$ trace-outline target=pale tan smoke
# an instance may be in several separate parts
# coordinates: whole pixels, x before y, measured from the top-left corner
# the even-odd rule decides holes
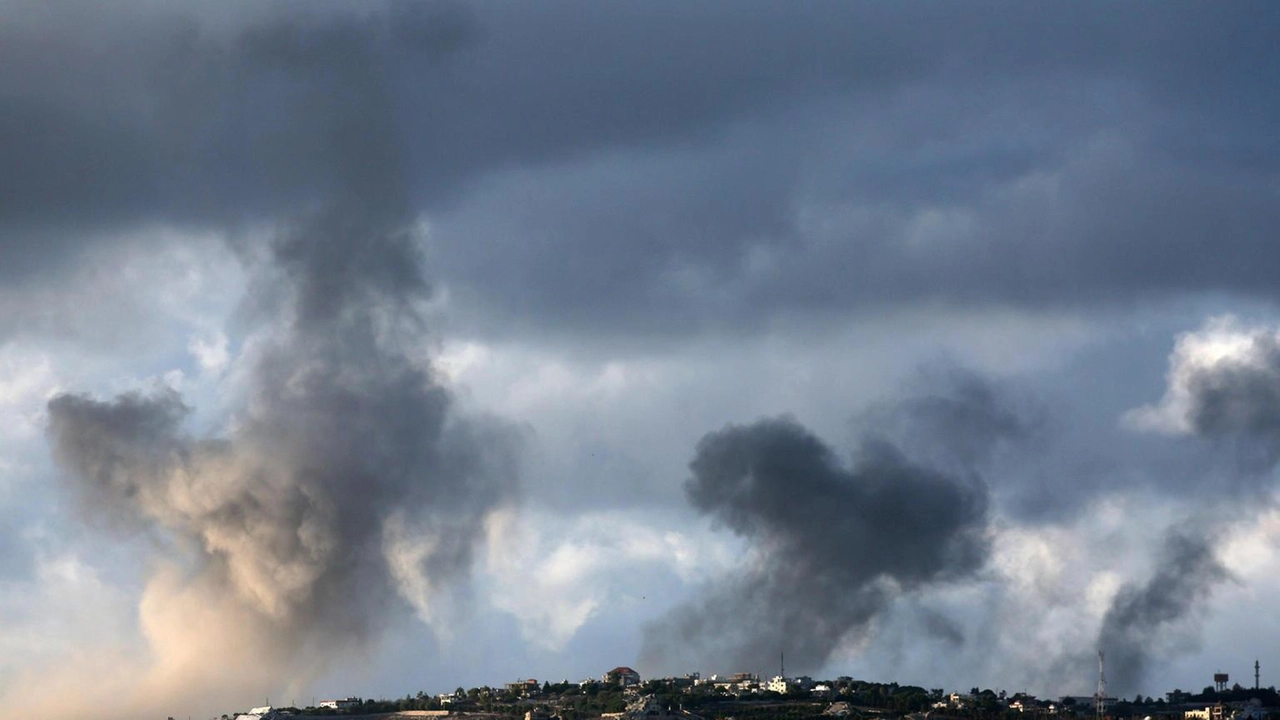
[[[169,715],[184,709],[225,710],[310,683],[336,659],[367,651],[378,636],[390,606],[402,600],[433,627],[442,627],[434,605],[443,590],[465,578],[488,515],[506,504],[514,484],[514,438],[501,425],[451,417],[448,398],[425,370],[361,331],[329,327],[317,343],[316,328],[294,325],[253,364],[250,402],[231,433],[224,438],[194,440],[181,429],[188,410],[174,391],[125,394],[109,402],[76,395],[60,395],[49,402],[50,434],[55,457],[67,471],[88,512],[121,528],[157,528],[165,537],[138,611],[147,651],[81,655],[9,698],[9,704],[45,718],[72,717],[108,705],[122,717],[150,714]],[[343,312],[373,310],[350,302]],[[62,686],[80,688],[74,692],[48,692]],[[354,359],[375,360],[371,369]]]
[[[60,660],[55,667],[32,668],[13,685],[13,690],[5,699],[6,712],[18,717],[49,718],[94,718],[100,720],[133,720],[140,717],[164,717],[197,708],[207,713],[230,711],[236,702],[292,690],[290,683],[299,688],[320,671],[321,654],[308,658],[302,646],[294,648],[280,642],[280,630],[269,617],[255,611],[236,597],[226,595],[218,581],[211,576],[190,577],[182,568],[169,564],[159,567],[148,583],[139,606],[139,619],[147,648],[105,647],[84,648]]]

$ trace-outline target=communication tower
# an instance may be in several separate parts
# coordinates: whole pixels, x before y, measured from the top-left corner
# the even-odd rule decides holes
[[[1104,653],[1100,649],[1098,653],[1099,668],[1097,698],[1096,696],[1096,720],[1104,720],[1105,716],[1106,682],[1104,668]]]

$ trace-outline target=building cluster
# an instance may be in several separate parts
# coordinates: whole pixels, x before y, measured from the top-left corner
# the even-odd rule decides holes
[[[431,696],[422,693],[402,701],[373,701],[352,697],[321,701],[307,712],[263,706],[233,717],[237,720],[278,720],[311,714],[365,715],[377,711],[387,717],[418,718],[454,715],[481,720],[524,715],[525,720],[695,720],[739,712],[743,707],[774,708],[788,706],[810,717],[904,717],[910,720],[949,720],[987,718],[1010,720],[1025,714],[1093,720],[1280,720],[1280,697],[1274,688],[1259,689],[1255,670],[1255,689],[1226,688],[1227,675],[1215,674],[1215,685],[1196,695],[1175,690],[1158,700],[1137,695],[1132,701],[1102,695],[1080,696],[1064,696],[1054,700],[1043,700],[1022,692],[1013,695],[975,688],[966,693],[854,680],[844,675],[831,682],[780,673],[765,681],[751,671],[704,678],[700,673],[642,681],[640,674],[631,667],[619,666],[580,682],[540,683],[536,678],[520,679],[497,688],[482,687]]]

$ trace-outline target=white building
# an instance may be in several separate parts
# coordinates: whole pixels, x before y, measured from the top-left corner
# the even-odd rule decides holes
[[[767,685],[767,690],[781,694],[785,694],[793,692],[804,692],[809,690],[813,686],[813,682],[811,678],[807,676],[800,676],[793,678],[787,678],[780,675],[772,678]]]

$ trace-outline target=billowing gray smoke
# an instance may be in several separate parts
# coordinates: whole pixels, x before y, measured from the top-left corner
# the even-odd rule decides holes
[[[860,425],[874,430],[875,435],[888,437],[916,461],[960,474],[968,474],[991,461],[993,455],[1010,443],[1031,440],[1036,434],[1040,411],[1025,401],[1018,401],[1007,388],[998,388],[984,378],[966,369],[945,364],[928,366],[915,373],[911,383],[913,391],[910,395],[872,407],[861,420]]]
[[[431,550],[420,558],[431,582],[446,581],[467,569],[485,514],[509,497],[513,488],[510,444],[500,432],[449,418],[449,394],[399,349],[401,324],[387,321],[405,313],[420,285],[379,276],[382,271],[412,274],[417,266],[408,237],[401,234],[361,236],[355,227],[346,238],[317,223],[313,243],[301,232],[278,247],[277,259],[286,269],[291,300],[281,309],[289,320],[271,336],[255,361],[247,404],[227,437],[200,439],[186,436],[180,427],[187,410],[175,392],[125,395],[109,403],[75,395],[58,396],[49,403],[54,454],[89,498],[94,511],[141,523],[156,523],[197,545],[209,572],[225,580],[226,586],[291,631],[362,633],[393,586],[383,551],[412,527],[431,539]]]
[[[966,577],[982,566],[988,555],[987,490],[976,476],[954,477],[915,463],[886,441],[867,439],[857,451],[851,468],[843,467],[829,447],[795,421],[784,417],[728,428],[706,435],[698,445],[686,489],[691,504],[751,543],[753,554],[748,569],[650,627],[642,660],[649,667],[696,661],[756,670],[775,667],[779,653],[785,651],[789,670],[817,670],[841,643],[858,637],[894,596],[931,583]]]
[[[1230,358],[1190,371],[1185,380],[1189,400],[1186,418],[1192,432],[1227,446],[1248,476],[1268,480],[1264,473],[1280,461],[1280,340],[1271,332],[1257,331],[1250,334],[1248,350],[1240,358]]]
[[[317,108],[330,122],[315,150],[327,157],[326,194],[292,214],[296,219],[277,232],[261,264],[245,313],[264,324],[246,345],[243,364],[249,367],[242,402],[224,434],[195,438],[182,427],[188,409],[174,390],[125,394],[109,402],[75,394],[56,396],[48,404],[53,451],[87,508],[127,526],[160,528],[180,580],[153,583],[143,611],[152,644],[217,651],[218,636],[249,626],[248,647],[220,649],[254,654],[256,682],[269,683],[315,671],[331,651],[361,646],[371,635],[397,591],[428,621],[440,589],[465,576],[488,514],[514,497],[516,438],[496,422],[463,419],[450,411],[450,395],[413,351],[422,345],[422,319],[417,309],[428,294],[417,237],[400,179],[374,55],[352,44],[340,69],[315,73],[324,80],[314,97],[341,90],[336,102],[357,104],[348,109]],[[305,63],[308,38],[303,32],[280,42],[281,62]],[[181,669],[160,667],[156,683],[184,682]],[[195,588],[203,598],[188,605],[180,600]],[[171,618],[176,607],[205,615]],[[161,665],[181,653],[157,652]],[[315,41],[330,43],[338,36],[328,32]],[[226,609],[209,618],[209,607]]]
[[[1215,555],[1210,539],[1203,536],[1175,532],[1168,536],[1162,549],[1158,570],[1145,584],[1125,586],[1116,596],[1103,621],[1098,645],[1105,652],[1109,691],[1122,695],[1148,690],[1142,686],[1152,657],[1175,648],[1179,643],[1188,639],[1186,623],[1203,605],[1217,585],[1229,578],[1228,572]]]

